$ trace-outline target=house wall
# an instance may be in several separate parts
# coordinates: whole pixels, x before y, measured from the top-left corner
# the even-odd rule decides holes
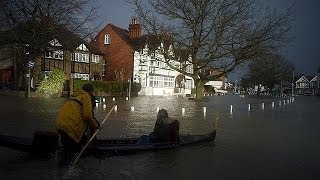
[[[116,80],[115,70],[119,72],[123,71],[123,76],[124,80],[126,80],[130,78],[132,78],[133,58],[133,50],[130,45],[127,44],[125,40],[120,37],[112,28],[109,24],[102,30],[101,30],[92,43],[92,44],[102,52],[107,62],[106,69],[106,79],[104,80]],[[104,39],[106,34],[110,34],[110,44],[104,44]]]
[[[39,84],[41,79],[40,78],[42,73],[51,71],[56,68],[60,69],[64,71],[66,76],[66,82],[70,82],[69,81],[72,77],[74,73],[84,74],[88,74],[89,78],[89,80],[92,80],[94,75],[100,76],[99,77],[101,81],[102,73],[102,56],[99,57],[99,63],[96,63],[92,62],[92,57],[90,53],[91,52],[87,52],[89,55],[89,63],[72,61],[72,56],[73,52],[68,51],[64,51],[64,54],[63,59],[55,59],[40,57],[36,59],[35,64],[35,65],[31,70],[32,74],[32,78],[33,78],[31,86],[34,87],[38,84]],[[75,66],[74,70],[73,70],[72,66]]]
[[[185,82],[182,78],[181,81],[178,77],[180,73],[170,68],[166,63],[163,56],[157,51],[153,54],[148,53],[149,50],[146,45],[144,48],[139,51],[134,51],[134,56],[133,81],[141,84],[142,88],[138,95],[164,95],[187,94],[191,94],[191,90],[194,86],[194,82],[192,78],[185,76]],[[180,63],[175,64],[179,67]]]
[[[140,45],[140,41],[135,42],[142,39],[129,38],[130,33],[124,29],[115,26],[109,23],[106,27],[101,30],[92,42],[92,45],[96,47],[99,51],[103,53],[106,61],[106,76],[105,80],[118,80],[114,71],[123,72],[123,80],[131,79],[132,77],[133,82],[137,82],[141,84],[142,88],[138,95],[166,95],[178,93],[185,94],[191,94],[191,89],[195,86],[192,78],[186,76],[183,78],[176,78],[181,74],[167,66],[162,55],[156,52],[155,54],[151,55],[147,47],[134,51],[132,46],[136,47],[136,43]],[[133,21],[130,27],[132,32],[136,38],[139,38],[140,27]],[[105,44],[105,35],[109,34],[109,44]],[[180,67],[180,63],[178,62],[174,64]],[[181,83],[185,79],[185,84]]]
[[[210,81],[205,84],[206,85],[211,85],[211,86],[215,88],[213,89],[225,89],[224,86],[225,88],[224,84],[225,85],[224,81]]]
[[[101,56],[99,56],[99,63],[92,62],[92,59],[90,59],[90,79],[91,79],[95,78],[92,76],[96,75],[100,75],[99,76],[100,79],[98,80],[102,80],[102,67],[103,57]],[[89,57],[92,58],[92,56]]]
[[[17,53],[16,49],[11,46],[6,46],[0,46],[0,79],[2,83],[5,82],[13,82],[13,83],[17,82],[17,74],[15,70],[16,69],[15,60],[17,57],[18,51]]]

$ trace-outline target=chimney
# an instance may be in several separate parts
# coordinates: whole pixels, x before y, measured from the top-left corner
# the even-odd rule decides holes
[[[137,18],[133,17],[131,18],[131,22],[129,26],[129,34],[131,38],[137,38],[141,36],[141,32],[142,28],[140,24],[138,24],[136,19]]]

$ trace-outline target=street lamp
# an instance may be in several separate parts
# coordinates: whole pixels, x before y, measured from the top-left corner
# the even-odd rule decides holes
[[[131,78],[128,79],[129,85],[128,94],[128,98],[130,101],[131,97]]]
[[[30,97],[30,93],[31,79],[31,68],[33,68],[35,64],[35,62],[31,61],[29,61],[27,65],[28,67],[28,72],[27,76],[28,80],[28,89],[27,94],[28,92],[27,97],[29,98]]]
[[[293,69],[292,76],[292,97],[294,93],[294,73],[295,71]]]

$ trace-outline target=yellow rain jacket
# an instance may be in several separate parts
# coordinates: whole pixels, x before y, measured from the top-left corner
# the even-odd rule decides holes
[[[94,117],[92,110],[92,108],[91,95],[84,91],[82,91],[73,95],[75,95],[75,97],[73,97],[63,105],[61,109],[59,110],[57,118],[57,130],[62,130],[66,133],[73,139],[77,142],[79,143],[88,125],[95,128],[99,126],[98,123]]]

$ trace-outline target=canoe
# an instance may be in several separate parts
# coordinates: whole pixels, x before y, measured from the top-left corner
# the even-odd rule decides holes
[[[178,147],[190,145],[207,142],[214,142],[216,134],[216,130],[214,130],[210,133],[201,135],[180,135],[180,143],[174,143],[170,142],[166,143],[139,143],[138,138],[129,138],[107,139],[101,139],[97,141],[96,146],[88,148],[87,152],[103,155],[124,155],[137,153],[147,151],[151,151],[169,149],[178,148]],[[25,138],[6,135],[0,135],[0,146],[24,152],[28,152],[37,155],[42,155],[54,154],[58,150],[62,148],[58,144],[58,135],[52,132],[37,132],[36,135],[34,134],[33,138]]]

